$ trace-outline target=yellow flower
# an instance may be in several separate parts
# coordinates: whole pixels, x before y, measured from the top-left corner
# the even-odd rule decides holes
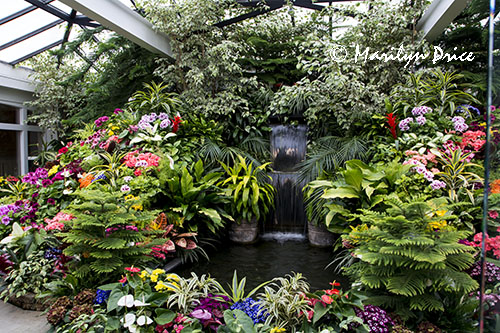
[[[59,166],[60,165],[54,165],[48,172],[48,176],[51,176],[58,172]]]
[[[137,210],[141,210],[142,212],[143,208],[143,205],[141,204],[135,204],[137,205],[132,205],[131,208],[137,211]]]
[[[134,195],[130,194],[124,197],[125,200],[129,200],[134,199]]]
[[[108,130],[108,135],[110,136],[114,135],[114,133],[111,129],[109,132]]]
[[[441,211],[436,211],[436,215],[439,217],[443,217],[447,212],[446,210],[439,210]]]
[[[156,269],[152,271],[152,274],[155,275],[163,274],[166,272],[162,269]]]
[[[112,130],[114,131],[119,129],[119,127],[117,126],[112,126],[111,129]]]
[[[443,229],[447,227],[447,222],[444,220],[442,220],[440,221],[429,222],[428,225],[428,230],[429,228],[432,232],[434,230]]]
[[[152,282],[157,282],[158,278],[158,275],[156,274],[151,274],[150,278]]]
[[[275,327],[269,332],[272,333],[281,333],[286,331],[285,328]]]
[[[163,290],[168,288],[167,285],[165,285],[163,281],[158,281],[158,282],[155,286],[155,290],[158,291]]]
[[[143,270],[140,274],[139,277],[144,281],[148,276],[149,278],[149,275],[147,271]]]

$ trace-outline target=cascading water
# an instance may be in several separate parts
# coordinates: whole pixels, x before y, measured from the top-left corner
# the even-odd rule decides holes
[[[276,188],[275,207],[273,216],[264,226],[264,232],[305,233],[305,214],[304,210],[302,189],[305,184],[297,184],[298,174],[296,171],[296,165],[305,158],[307,143],[307,125],[292,126],[288,125],[271,125],[271,156],[274,171],[270,173],[272,180],[272,185]]]

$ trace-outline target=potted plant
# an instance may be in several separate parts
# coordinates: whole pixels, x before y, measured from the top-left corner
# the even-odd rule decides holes
[[[243,244],[248,244],[256,241],[258,234],[258,221],[265,217],[274,202],[275,190],[270,183],[265,182],[265,178],[271,178],[264,172],[269,162],[258,167],[254,168],[252,162],[248,165],[244,157],[237,154],[237,160],[233,161],[235,166],[231,167],[221,162],[221,164],[225,171],[227,178],[218,184],[223,190],[225,195],[231,198],[230,211],[235,220],[230,229],[229,236],[232,241]]]

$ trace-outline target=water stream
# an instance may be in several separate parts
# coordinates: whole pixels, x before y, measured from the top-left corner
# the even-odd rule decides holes
[[[272,166],[274,171],[270,173],[272,180],[272,185],[276,188],[275,207],[274,214],[263,227],[263,232],[273,232],[277,231],[282,232],[305,233],[305,229],[306,221],[304,211],[302,188],[304,184],[297,184],[298,174],[296,171],[296,167],[305,157],[307,145],[307,125],[292,126],[286,125],[272,125],[271,137],[270,141],[271,145]]]

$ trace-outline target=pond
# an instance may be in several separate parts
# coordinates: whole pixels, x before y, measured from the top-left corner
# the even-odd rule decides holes
[[[299,234],[291,234],[274,233],[262,236],[258,243],[247,245],[226,244],[219,247],[218,251],[209,254],[210,261],[203,260],[193,265],[186,265],[177,272],[184,277],[189,277],[191,270],[199,275],[208,273],[226,287],[226,283],[231,283],[234,270],[238,271],[238,278],[247,277],[247,292],[263,282],[270,280],[275,277],[282,276],[296,272],[302,273],[311,285],[311,290],[326,289],[330,287],[329,282],[335,280],[342,283],[342,286],[347,286],[347,279],[335,271],[334,266],[325,268],[336,256],[331,248],[319,248],[310,246],[305,237]]]

